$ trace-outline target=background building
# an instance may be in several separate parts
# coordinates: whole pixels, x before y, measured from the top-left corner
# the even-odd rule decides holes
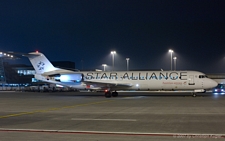
[[[39,82],[40,84],[40,81],[36,80],[34,77],[35,71],[32,65],[20,64],[11,64],[8,62],[7,62],[5,57],[0,55],[0,85],[3,86],[20,86],[35,85],[35,83]],[[63,68],[73,70],[75,70],[75,63],[70,61],[53,61],[55,62],[50,62],[56,67]]]

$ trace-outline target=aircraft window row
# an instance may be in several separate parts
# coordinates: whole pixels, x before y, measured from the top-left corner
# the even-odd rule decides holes
[[[151,76],[153,77],[149,77],[146,79],[168,79],[169,78],[174,79],[178,79],[178,76],[173,77],[175,76],[167,77],[161,77]],[[88,79],[118,79],[118,77],[108,77],[104,76],[106,77],[96,77],[98,78],[94,77],[85,77]],[[135,76],[137,77],[129,77],[129,79],[138,79],[139,77]],[[128,79],[128,77],[119,77],[123,79]],[[143,77],[140,77],[140,79],[144,79],[147,77],[141,76]],[[199,78],[202,77],[200,78],[205,78],[205,76],[199,76]]]
[[[199,78],[207,78],[207,76],[205,75],[199,75]]]
[[[163,77],[151,76],[153,77],[148,77],[148,79],[169,79],[167,78],[176,79],[178,78],[178,76],[174,77],[175,76],[167,77]],[[130,77],[130,79],[134,78],[132,79],[138,79],[139,77],[134,77]],[[141,77],[139,78],[144,79],[147,77],[142,76],[144,77]],[[123,77],[124,79],[129,77]]]
[[[114,78],[118,79],[118,77],[85,77],[88,79],[116,79]]]

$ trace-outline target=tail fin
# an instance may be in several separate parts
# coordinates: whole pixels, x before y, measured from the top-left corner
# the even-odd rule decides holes
[[[58,68],[54,67],[50,61],[45,57],[45,55],[39,52],[24,53],[16,52],[9,51],[8,53],[15,55],[21,55],[27,57],[28,57],[36,72],[36,74],[40,74],[47,75],[57,74],[63,71],[65,74],[65,72],[68,73],[73,73],[74,71],[63,69]]]
[[[45,56],[44,54],[37,52],[32,52],[27,54],[27,53],[10,52],[8,52],[11,54],[20,55],[28,57],[36,72],[36,74],[42,74],[46,72],[58,70],[58,68],[55,68],[51,63]]]
[[[24,54],[22,55],[28,57],[35,70],[37,74],[43,74],[45,72],[53,71],[57,69],[57,68],[54,67],[51,63],[45,56],[44,54],[37,52],[32,52],[28,54]]]

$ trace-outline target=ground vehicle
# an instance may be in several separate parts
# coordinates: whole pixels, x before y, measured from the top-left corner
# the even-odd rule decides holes
[[[213,89],[213,93],[216,94],[223,94],[221,95],[225,94],[225,84],[219,84]]]

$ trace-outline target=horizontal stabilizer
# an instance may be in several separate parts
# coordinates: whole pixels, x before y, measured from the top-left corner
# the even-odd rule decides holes
[[[15,55],[19,55],[27,57],[36,56],[40,56],[42,54],[40,53],[33,52],[31,53],[27,53],[15,52],[9,51],[8,53]]]

